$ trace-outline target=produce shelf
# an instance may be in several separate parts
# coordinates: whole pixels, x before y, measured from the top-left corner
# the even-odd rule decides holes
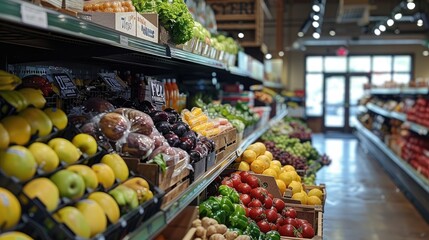
[[[426,135],[429,133],[429,129],[426,127],[419,124],[408,121],[406,121],[406,115],[401,113],[394,112],[390,112],[375,105],[371,103],[367,104],[368,109],[376,113],[386,117],[391,118],[397,119],[404,122],[404,125],[408,127],[411,130],[421,135]]]
[[[377,136],[367,129],[358,121],[356,121],[356,134],[362,144],[371,152],[371,156],[377,159],[391,176],[405,194],[405,195],[409,197],[412,203],[419,209],[425,219],[429,220],[429,206],[427,203],[427,199],[429,199],[429,180],[423,176],[397,155],[384,144]]]
[[[429,93],[429,88],[376,88],[374,89],[370,89],[370,94],[379,95],[396,95],[401,94],[416,95],[418,94],[425,95]]]
[[[183,210],[208,187],[211,182],[212,182],[251,144],[256,140],[274,124],[284,118],[288,114],[286,109],[271,119],[269,123],[254,131],[251,135],[244,139],[236,151],[233,152],[222,160],[208,171],[206,172],[194,182],[183,192],[166,206],[158,213],[149,219],[136,230],[126,237],[126,239],[150,239],[158,234]]]
[[[267,81],[263,81],[263,85],[266,87],[277,89],[283,89],[286,87],[281,83],[279,83]]]

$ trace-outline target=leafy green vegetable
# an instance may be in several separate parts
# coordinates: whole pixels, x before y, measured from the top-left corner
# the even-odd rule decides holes
[[[156,7],[159,1],[161,0],[132,0],[132,2],[137,12],[142,13],[151,13],[156,12]]]
[[[163,0],[157,4],[157,12],[159,15],[159,20],[162,26],[164,26],[170,34],[172,42],[176,44],[182,44],[187,42],[193,37],[193,33],[194,21],[186,5],[183,0],[173,0],[169,1]]]
[[[167,164],[166,166],[166,161],[164,159],[163,154],[159,154],[157,155],[152,159],[147,162],[148,163],[154,163],[158,165],[161,169],[161,170],[164,174],[166,172]]]

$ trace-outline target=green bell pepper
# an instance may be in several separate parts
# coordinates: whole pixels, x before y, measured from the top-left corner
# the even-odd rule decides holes
[[[221,203],[220,204],[220,199],[216,197],[210,196],[212,197],[210,197],[204,202],[208,202],[211,206],[211,208],[213,211],[214,212],[221,209],[220,205]]]
[[[213,213],[212,209],[212,205],[207,201],[203,202],[199,205],[199,215],[201,218],[204,217],[211,217]]]
[[[228,214],[223,210],[219,210],[215,212],[214,212],[212,216],[212,218],[216,220],[219,224],[225,224],[227,219]]]
[[[223,196],[229,197],[232,203],[238,203],[240,202],[239,198],[239,194],[235,191],[236,190],[225,185],[221,185],[219,188],[219,193]]]
[[[262,232],[260,232],[260,234],[258,240],[266,240],[266,234]]]
[[[234,211],[234,206],[229,197],[225,196],[223,196],[220,201],[221,209],[225,211],[228,215],[232,214]]]
[[[229,226],[234,227],[232,228],[237,228],[243,231],[248,227],[248,220],[246,216],[245,215],[235,214],[230,216],[229,217],[228,222],[229,220]]]
[[[255,239],[259,239],[259,237],[261,232],[260,232],[259,228],[256,223],[252,221],[252,222],[249,223],[247,227],[245,232],[247,232],[251,237]]]
[[[244,208],[240,204],[236,204],[235,202],[234,207],[234,214],[236,214],[245,215],[246,213]]]
[[[265,236],[265,240],[280,240],[281,238],[280,234],[276,231],[272,230],[268,232],[267,232]]]

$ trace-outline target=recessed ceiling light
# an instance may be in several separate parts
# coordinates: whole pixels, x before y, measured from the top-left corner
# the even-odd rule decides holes
[[[238,38],[242,39],[243,37],[244,39],[244,33],[240,32],[239,34],[238,32]]]
[[[400,29],[398,28],[397,27],[394,31],[395,34],[400,34]]]
[[[285,56],[284,55],[284,52],[283,51],[279,51],[278,55],[281,57]]]
[[[379,28],[380,31],[382,32],[386,31],[386,27],[384,25],[380,25]]]
[[[297,35],[299,36],[297,37],[303,37],[304,35],[304,33],[300,31],[300,33],[299,31]]]
[[[380,36],[381,32],[379,29],[375,29],[374,32],[374,34],[378,36],[379,34]]]
[[[407,7],[409,10],[413,10],[415,7],[415,3],[412,1],[408,1],[407,6]]]
[[[318,21],[320,19],[319,15],[315,14],[313,16],[313,20]]]
[[[319,5],[315,4],[312,6],[313,11],[316,12],[320,12],[321,9]]]
[[[429,56],[429,51],[427,50],[425,50],[422,52],[423,56]]]
[[[402,13],[396,13],[394,16],[395,19],[398,20],[402,18]]]
[[[269,60],[270,59],[272,58],[272,55],[269,53],[268,52],[265,56],[265,58]]]
[[[386,23],[387,23],[388,26],[393,26],[394,24],[394,20],[392,19],[388,19]]]
[[[313,21],[312,24],[312,25],[314,28],[318,28],[320,25],[317,21]]]
[[[336,34],[335,30],[330,30],[329,33],[330,36],[335,36]]]
[[[316,32],[314,32],[312,36],[314,37],[312,38],[319,39],[320,37],[320,33]]]
[[[418,19],[417,22],[417,26],[422,27],[423,25],[423,20],[422,19]]]

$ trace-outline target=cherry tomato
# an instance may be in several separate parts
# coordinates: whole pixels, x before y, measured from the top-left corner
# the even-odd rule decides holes
[[[242,183],[240,175],[236,173],[234,173],[231,175],[231,179],[233,183],[234,188],[237,188],[239,185],[240,184]]]
[[[250,208],[249,214],[250,218],[251,218],[257,222],[266,218],[265,217],[264,211],[262,207],[257,207],[255,208]]]
[[[265,194],[264,196],[262,189],[264,188],[258,187],[257,188],[253,188],[250,192],[250,196],[255,199],[257,199],[262,202],[265,200]]]
[[[271,230],[271,228],[268,222],[269,221],[264,220],[260,220],[262,221],[257,222],[257,224],[261,232],[266,233]]]
[[[228,187],[234,188],[233,181],[232,182],[231,178],[227,177],[223,179],[221,183],[223,185],[230,186]]]
[[[252,175],[249,175],[246,180],[246,184],[247,182],[252,188],[256,188],[259,187],[259,180],[256,176]]]
[[[250,186],[246,183],[242,183],[238,185],[237,190],[240,193],[247,194],[252,190]]]
[[[296,219],[291,218],[287,217],[285,220],[286,225],[287,224],[290,224],[296,228],[299,228],[299,225],[297,221],[296,220]]]
[[[285,208],[285,204],[283,200],[278,198],[273,198],[273,205],[277,210],[279,212],[283,212],[281,211]]]
[[[247,205],[251,202],[251,198],[250,195],[246,194],[240,194],[240,199],[242,203],[246,206],[249,206]]]
[[[297,222],[299,227],[301,227],[305,224],[308,224],[308,221],[304,219],[296,219]]]
[[[278,227],[275,223],[269,223],[271,230],[277,231]]]
[[[306,238],[310,238],[314,237],[315,233],[313,227],[309,224],[307,223],[302,226],[302,237]]]
[[[272,207],[273,203],[272,197],[271,199],[268,195],[267,197],[264,198],[263,204],[266,209],[270,209]]]
[[[278,217],[276,212],[274,210],[270,209],[266,209],[265,211],[266,217],[269,222],[274,223],[276,222],[277,218]]]
[[[295,237],[294,231],[295,229],[292,225],[288,224],[284,225],[283,225],[279,227],[278,226],[278,231],[281,236]]]
[[[246,171],[241,171],[239,174],[241,177],[242,182],[247,183],[247,179],[250,175],[250,173]]]
[[[287,207],[282,210],[282,215],[286,217],[292,218],[296,218],[297,214],[295,210],[292,208]]]
[[[257,199],[252,199],[248,205],[248,207],[252,207],[253,208],[258,207],[262,207],[262,205],[261,201],[260,201]]]

